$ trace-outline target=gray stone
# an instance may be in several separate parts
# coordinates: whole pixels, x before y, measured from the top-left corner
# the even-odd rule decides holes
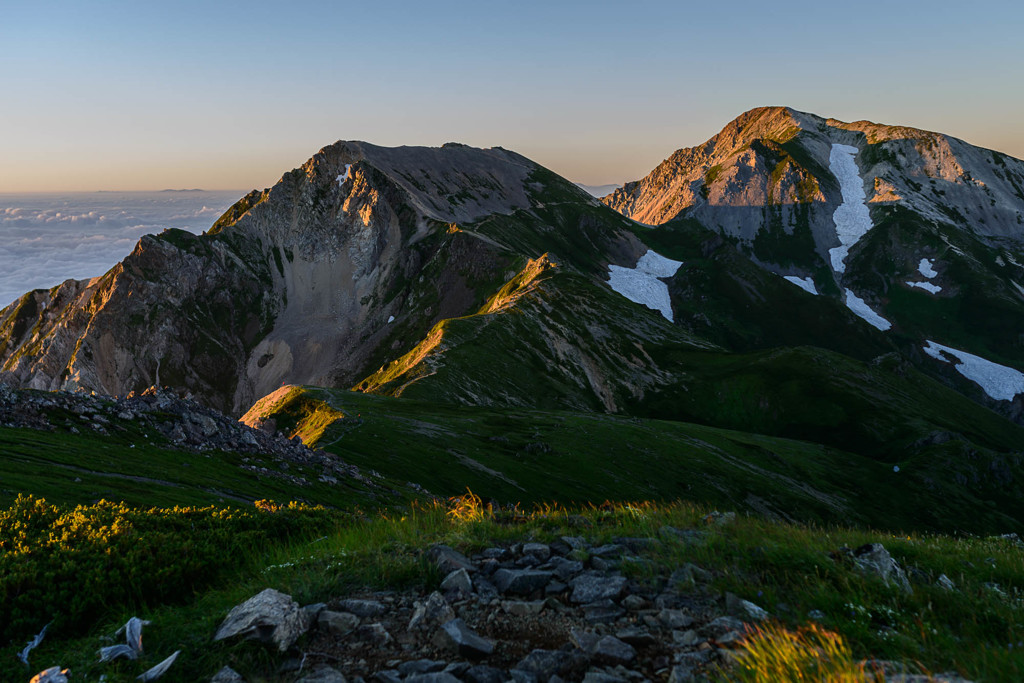
[[[588,655],[592,653],[597,644],[602,639],[600,635],[590,631],[574,628],[570,630],[570,642]]]
[[[405,683],[462,683],[459,679],[450,673],[442,671],[438,672],[413,675],[405,679]]]
[[[460,655],[470,658],[480,658],[492,654],[494,650],[494,643],[480,636],[474,631],[460,618],[456,618],[449,621],[442,626],[442,630]]]
[[[658,614],[658,620],[667,627],[673,629],[683,629],[688,628],[695,622],[692,617],[681,610],[675,609],[663,609]]]
[[[617,675],[596,669],[588,670],[583,679],[583,683],[626,683],[628,679]]]
[[[345,676],[337,670],[328,666],[324,666],[317,669],[313,672],[297,680],[296,683],[347,683]]]
[[[691,586],[700,583],[706,583],[712,580],[713,576],[710,572],[692,563],[687,563],[682,567],[674,571],[670,576],[669,581],[670,585],[675,585],[682,584],[685,586]]]
[[[489,601],[492,599],[497,598],[500,594],[496,586],[490,581],[481,577],[478,575],[474,581],[477,595],[481,601]]]
[[[585,619],[591,623],[603,623],[615,621],[626,614],[625,610],[610,599],[606,599],[583,605]]]
[[[448,603],[439,592],[433,591],[424,602],[416,602],[413,614],[408,625],[409,630],[432,627],[449,621],[455,617],[454,612]]]
[[[282,653],[292,646],[309,628],[308,616],[290,596],[268,588],[230,611],[214,636],[215,641],[238,637],[274,644]]]
[[[531,616],[539,614],[543,609],[546,601],[540,600],[531,602],[521,601],[502,601],[501,606],[504,611],[512,616],[521,617]]]
[[[371,678],[375,683],[401,683],[402,679],[398,672],[395,670],[382,670],[373,674]]]
[[[615,637],[610,635],[602,638],[597,642],[596,646],[592,652],[593,657],[599,662],[610,664],[626,664],[636,659],[636,650],[630,645]]]
[[[731,630],[722,635],[717,637],[715,641],[718,645],[726,647],[737,647],[744,637],[742,632],[735,630]]]
[[[894,585],[905,593],[912,594],[912,589],[905,573],[896,561],[880,543],[864,544],[853,552],[855,564],[859,571],[867,575],[879,576],[888,585]]]
[[[545,595],[550,596],[561,594],[568,590],[568,586],[560,581],[556,580],[553,580],[545,586]]]
[[[808,619],[815,621],[822,621],[826,616],[824,612],[820,610],[814,609],[808,612]]]
[[[690,629],[685,631],[681,631],[677,630],[673,631],[673,642],[684,647],[690,647],[695,645],[701,640],[699,635],[696,630]]]
[[[302,610],[306,613],[307,617],[311,623],[315,622],[318,618],[320,613],[326,609],[327,605],[323,602],[302,606]]]
[[[617,559],[607,559],[600,557],[592,557],[589,562],[591,567],[595,570],[602,572],[609,572],[616,569],[620,566],[620,561]]]
[[[536,591],[542,590],[553,577],[553,572],[527,569],[509,569],[503,568],[495,572],[493,579],[495,585],[501,593],[529,596]]]
[[[358,616],[347,612],[338,612],[330,610],[322,610],[317,619],[318,627],[334,635],[345,635],[351,632],[360,625],[360,620]]]
[[[668,679],[668,683],[691,683],[696,680],[691,667],[684,665],[673,666]]]
[[[622,601],[622,606],[631,611],[638,611],[644,609],[648,606],[648,601],[638,595],[627,595]]]
[[[561,557],[556,557],[551,560],[551,564],[557,577],[563,581],[568,581],[583,572],[584,566],[582,562],[571,560]]]
[[[652,551],[663,547],[662,542],[657,539],[649,537],[628,537],[624,538],[616,538],[615,542],[624,546],[634,553],[640,553],[646,551]]]
[[[411,661],[404,662],[398,665],[398,671],[404,677],[416,674],[432,673],[444,670],[446,666],[446,662],[427,659],[420,659]]]
[[[635,647],[649,647],[654,645],[659,641],[656,637],[648,631],[644,629],[636,627],[630,627],[616,632],[615,636],[619,639]]]
[[[573,589],[570,600],[575,603],[592,603],[600,600],[620,598],[625,590],[627,582],[626,578],[621,576],[607,576],[599,574],[587,573],[576,577],[570,583]]]
[[[472,591],[472,581],[467,570],[463,569],[458,569],[445,577],[441,584],[441,589],[445,591],[460,592],[469,595]]]
[[[376,600],[352,599],[346,599],[339,602],[339,606],[342,611],[348,612],[362,618],[380,616],[384,614],[389,610],[386,604]]]
[[[510,559],[512,555],[506,548],[492,547],[484,550],[481,554],[482,557],[487,559],[504,560]]]
[[[390,643],[393,639],[391,635],[386,629],[383,624],[379,622],[358,627],[353,633],[352,637],[357,640],[363,641],[375,646],[380,646]]]
[[[516,669],[509,670],[509,676],[512,683],[538,683],[538,678],[536,674],[529,672]]]
[[[508,679],[502,670],[492,667],[484,665],[475,665],[466,670],[462,677],[466,683],[503,683]]]
[[[459,569],[464,569],[469,572],[475,572],[477,569],[473,562],[462,554],[446,545],[437,545],[430,548],[428,555],[436,564],[443,574],[448,574]]]
[[[722,616],[715,619],[700,629],[701,633],[707,636],[714,637],[719,637],[730,631],[741,631],[745,630],[745,624],[740,620],[730,616]]]
[[[224,666],[211,678],[210,683],[245,683],[243,677],[229,666]]]
[[[574,550],[581,550],[587,547],[586,541],[582,537],[568,536],[562,536],[560,540]]]
[[[452,662],[447,664],[443,670],[445,672],[453,675],[461,679],[472,666],[469,662]]]
[[[947,591],[956,591],[955,583],[944,574],[941,574],[936,581],[936,585],[941,588]]]
[[[733,615],[745,621],[763,621],[769,617],[769,613],[765,610],[754,603],[743,599],[731,593],[726,593],[726,602],[727,610]]]
[[[528,555],[534,557],[542,563],[548,561],[552,553],[551,549],[548,545],[540,543],[527,543],[523,545],[522,551],[524,555]]]
[[[225,666],[220,670],[211,678],[210,683],[244,683],[244,678],[237,672],[228,666]]]
[[[578,650],[568,651],[535,649],[524,658],[516,665],[515,670],[533,674],[540,683],[546,683],[554,676],[577,679],[580,674],[587,669],[589,662],[588,658]]]

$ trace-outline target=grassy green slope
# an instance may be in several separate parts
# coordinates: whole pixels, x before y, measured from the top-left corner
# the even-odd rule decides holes
[[[414,481],[438,495],[455,495],[469,489],[502,502],[599,501],[606,499],[687,499],[715,505],[760,511],[803,520],[842,521],[893,528],[992,531],[1015,528],[1024,517],[1024,511],[1007,496],[989,503],[994,488],[964,486],[950,478],[936,477],[925,457],[906,463],[898,474],[891,465],[836,448],[685,423],[595,414],[463,407],[318,388],[293,388],[258,407],[259,414],[276,418],[279,427],[301,432],[306,421],[336,410],[343,415],[321,432],[316,445],[364,468],[373,469],[392,479]]]
[[[73,434],[66,431],[44,431],[26,428],[0,427],[0,504],[8,504],[20,494],[31,494],[59,504],[82,504],[104,499],[124,502],[137,507],[163,507],[205,505],[249,506],[258,499],[297,500],[343,508],[398,502],[383,482],[378,487],[349,477],[331,485],[320,481],[321,468],[281,462],[267,456],[219,452],[197,453],[175,449],[157,435],[145,435],[133,422],[113,424],[109,435]],[[298,476],[307,484],[295,483]]]

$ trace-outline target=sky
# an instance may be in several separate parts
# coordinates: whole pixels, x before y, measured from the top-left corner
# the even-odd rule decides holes
[[[360,139],[383,145],[438,145],[449,141],[513,149],[573,180],[590,184],[620,183],[642,177],[677,148],[700,144],[740,113],[755,106],[782,105],[844,120],[864,119],[936,130],[1024,158],[1024,39],[1024,2],[756,2],[614,1],[460,1],[204,2],[0,1],[0,192],[264,188],[335,139]]]

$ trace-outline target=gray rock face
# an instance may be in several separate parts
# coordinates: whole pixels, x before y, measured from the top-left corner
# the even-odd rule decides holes
[[[374,369],[366,366],[376,350],[401,338],[401,322],[414,318],[416,326],[473,311],[482,303],[454,294],[440,303],[441,311],[417,307],[421,290],[414,284],[388,297],[397,282],[416,283],[421,269],[437,252],[437,239],[423,239],[444,232],[449,225],[530,207],[528,176],[539,167],[523,157],[503,150],[462,147],[389,149],[360,142],[339,142],[325,148],[270,188],[245,195],[201,237],[177,230],[142,238],[130,255],[100,278],[62,283],[57,289],[32,291],[0,313],[2,380],[39,389],[91,390],[117,396],[174,381],[176,389],[188,390],[211,406],[236,415],[283,384],[352,385]],[[461,258],[490,262],[501,270],[508,261],[493,244],[463,234],[448,238]],[[392,301],[389,307],[375,307],[375,301]]]
[[[63,669],[59,666],[55,666],[47,669],[35,675],[30,681],[30,683],[68,683],[71,672],[67,669]]]
[[[214,636],[214,641],[237,637],[257,640],[275,645],[283,653],[300,637],[309,629],[308,617],[290,596],[268,588],[230,611]]]
[[[466,569],[459,569],[447,575],[441,584],[442,590],[460,592],[466,594],[472,593],[472,581]]]

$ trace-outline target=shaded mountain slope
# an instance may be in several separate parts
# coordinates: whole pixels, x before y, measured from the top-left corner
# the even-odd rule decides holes
[[[901,461],[902,469],[835,447],[684,423],[588,413],[467,407],[309,387],[284,387],[256,404],[242,420],[252,425],[270,424],[350,462],[393,479],[416,481],[436,495],[456,495],[468,486],[477,494],[503,502],[598,501],[614,496],[637,500],[680,498],[780,517],[914,529],[1000,530],[1024,518],[1018,482],[1010,485],[990,470],[992,451],[982,450],[972,459],[960,459],[957,469],[941,475],[932,453]]]

